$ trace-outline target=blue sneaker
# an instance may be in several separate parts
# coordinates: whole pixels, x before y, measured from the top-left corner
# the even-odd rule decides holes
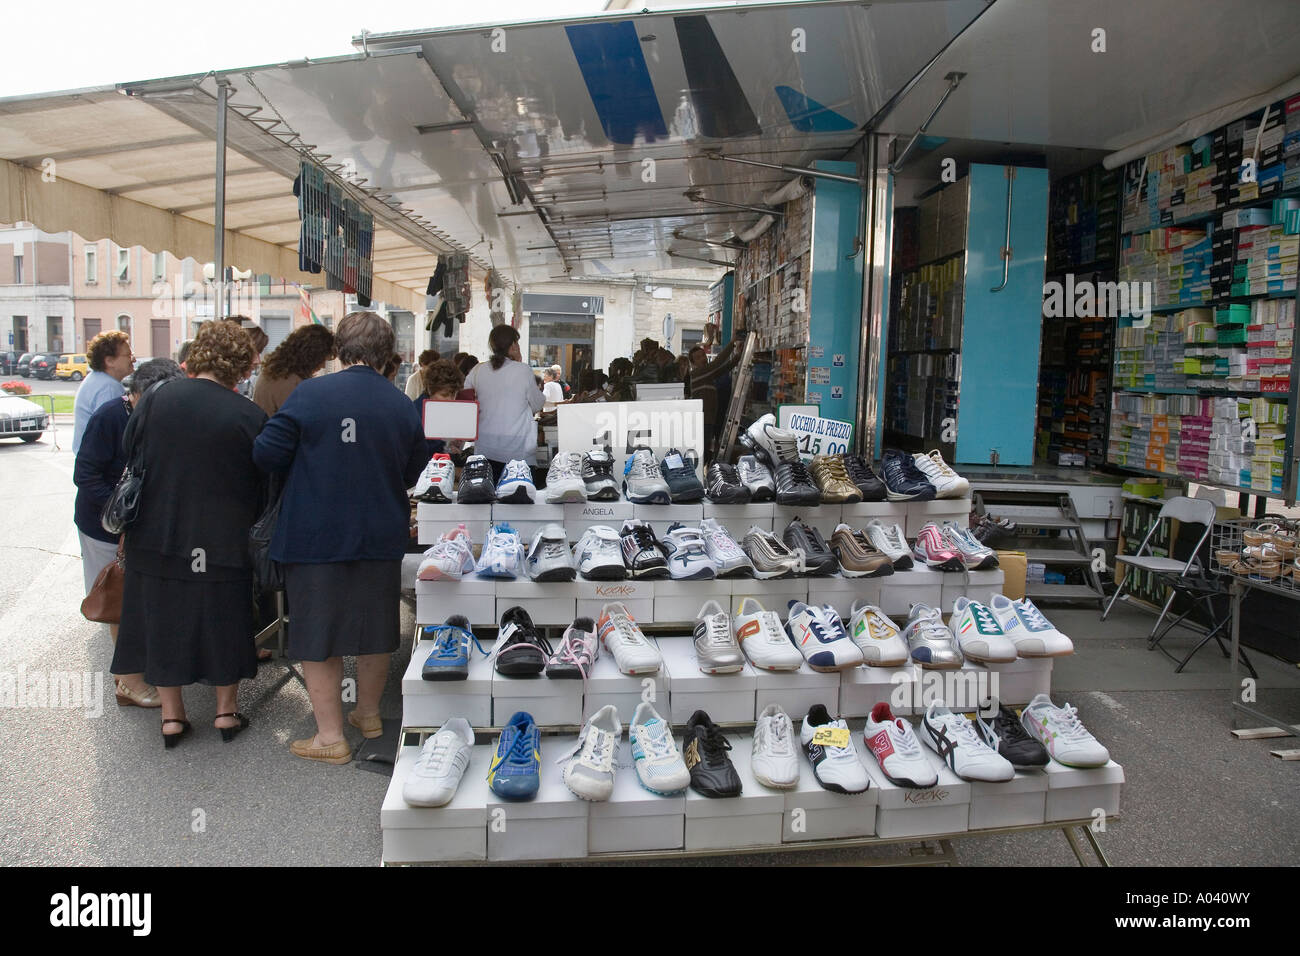
[[[481,577],[505,579],[527,578],[524,563],[526,552],[520,534],[507,523],[498,523],[491,527],[476,566],[477,574]]]
[[[893,501],[916,500],[920,501],[933,500],[936,496],[936,489],[916,465],[911,455],[896,449],[886,449],[882,457],[881,474],[886,487],[887,499]]]
[[[433,625],[422,628],[420,639],[435,641],[435,646],[423,665],[421,675],[424,681],[467,680],[472,643],[485,657],[489,654],[483,649],[470,629],[469,621],[462,615],[451,615],[443,625]]]
[[[516,712],[503,729],[497,741],[487,779],[491,790],[500,798],[512,800],[527,800],[535,796],[540,786],[540,732],[531,715],[526,712]]]
[[[504,468],[496,489],[497,503],[524,504],[533,504],[537,494],[530,467],[524,460],[517,459],[508,462]]]

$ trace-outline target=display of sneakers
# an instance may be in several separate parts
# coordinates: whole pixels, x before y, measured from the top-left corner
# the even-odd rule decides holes
[[[421,676],[424,681],[467,680],[472,647],[485,656],[489,656],[472,632],[468,619],[461,615],[450,615],[442,625],[429,625],[421,628],[418,640],[433,641],[434,646],[422,667]]]
[[[530,578],[535,581],[544,582],[565,582],[574,580],[576,572],[565,529],[559,523],[549,523],[538,530],[534,537],[525,562]]]
[[[782,537],[785,545],[800,557],[801,573],[813,576],[825,576],[833,574],[839,569],[835,556],[818,529],[803,522],[796,516],[789,523],[784,530]]]
[[[412,493],[412,498],[429,503],[451,503],[454,490],[454,476],[455,466],[447,454],[439,453],[433,455],[421,475]]]
[[[717,577],[752,576],[754,572],[754,566],[749,557],[730,535],[727,529],[714,518],[706,518],[701,523],[700,529],[704,539],[705,549],[717,568]]]
[[[956,775],[964,780],[984,782],[1006,782],[1014,777],[1015,769],[1007,759],[999,754],[981,739],[974,726],[964,715],[952,711],[941,702],[936,701],[929,706],[921,721],[921,738],[933,751],[939,755]]]
[[[486,457],[481,455],[472,455],[466,461],[462,469],[460,482],[457,490],[456,501],[461,504],[472,504],[491,503],[496,500],[496,487],[493,477],[492,466]]]
[[[499,523],[491,526],[476,565],[477,574],[482,577],[508,579],[523,577],[527,575],[525,564],[526,553],[520,534],[507,523]]]
[[[766,610],[756,598],[748,597],[743,600],[733,621],[733,625],[737,642],[753,666],[767,671],[795,671],[800,669],[804,660],[803,655],[791,642],[776,612]]]
[[[548,468],[545,490],[545,500],[549,503],[579,503],[587,500],[587,487],[583,473],[583,457],[576,452],[559,452],[552,458]]]
[[[1079,768],[1106,766],[1110,758],[1108,751],[1079,721],[1076,709],[1067,703],[1064,707],[1056,707],[1047,694],[1039,694],[1033,698],[1023,710],[1020,717],[1022,725],[1029,734],[1043,744],[1052,758],[1062,765]]]
[[[614,461],[608,445],[592,449],[582,456],[581,476],[584,484],[587,500],[602,501],[617,500],[619,496],[619,489],[613,473]]]
[[[1028,734],[1021,722],[1019,714],[1005,706],[1000,706],[996,714],[990,722],[977,715],[976,728],[983,741],[1007,760],[1017,769],[1030,769],[1046,766],[1050,759],[1047,751],[1039,741]]]
[[[773,467],[779,462],[789,460],[789,450],[793,448],[796,440],[793,432],[777,427],[775,414],[767,413],[760,417],[738,436],[740,443],[747,448],[751,449],[759,460]],[[796,450],[793,457],[797,457]]]
[[[637,707],[629,727],[629,737],[634,765],[639,781],[644,788],[659,795],[669,795],[684,791],[691,783],[691,776],[678,749],[669,724],[658,714],[650,703],[642,701]]]
[[[585,580],[623,580],[628,574],[624,561],[621,536],[612,527],[598,525],[587,528],[575,547],[574,556],[578,572]]]
[[[794,730],[791,718],[778,704],[771,704],[759,715],[755,726],[752,745],[751,769],[757,781],[765,787],[782,790],[792,789],[797,786],[799,779],[799,760],[793,740]]]
[[[888,501],[925,500],[933,500],[936,495],[935,487],[930,484],[925,474],[918,469],[911,455],[897,449],[887,449],[882,456],[881,471],[887,490]]]
[[[955,601],[949,624],[964,657],[982,663],[1006,663],[1014,661],[1017,656],[1016,646],[1006,635],[990,607],[960,595]]]
[[[912,455],[913,463],[935,489],[935,497],[939,499],[950,499],[970,496],[970,482],[955,472],[946,462],[937,448],[927,453],[916,453]]]
[[[728,614],[716,601],[710,600],[703,605],[698,613],[694,631],[694,645],[700,670],[707,674],[737,673],[744,668],[745,657],[733,632]]]
[[[918,533],[913,548],[913,557],[929,567],[947,572],[962,571],[966,568],[960,553],[951,547],[935,522],[927,522]]]
[[[922,789],[934,786],[938,781],[937,771],[926,757],[910,723],[893,715],[887,702],[879,702],[873,708],[864,727],[864,743],[875,758],[886,778],[897,786],[915,789]]]
[[[629,519],[624,524],[620,532],[621,552],[629,577],[635,579],[667,579],[670,575],[666,555],[651,526],[643,520]]]
[[[750,491],[750,500],[756,503],[770,501],[775,498],[776,491],[775,480],[769,468],[753,454],[738,458],[736,469],[740,482]]]
[[[708,465],[706,472],[706,492],[710,501],[716,504],[739,504],[748,503],[751,499],[751,491],[742,481],[735,465],[726,463],[716,461]]]
[[[851,479],[848,473],[842,456],[819,455],[814,457],[809,467],[810,474],[821,494],[822,501],[828,503],[858,502],[863,500],[863,493]]]
[[[551,679],[587,679],[599,653],[599,642],[594,621],[587,617],[579,617],[566,629],[558,647],[545,664],[545,675]]]
[[[865,533],[841,522],[834,530],[831,541],[831,546],[838,561],[840,573],[845,578],[876,577],[892,574],[894,570],[893,560],[875,547]]]
[[[694,459],[686,458],[678,449],[673,448],[666,453],[659,466],[664,480],[668,486],[671,503],[688,503],[701,500],[705,494],[705,490],[696,473]]]
[[[739,775],[727,754],[733,748],[719,728],[703,710],[697,710],[688,720],[684,734],[683,760],[689,773],[690,787],[702,796],[712,798],[727,798],[739,796],[742,791],[742,782]]]
[[[850,730],[844,720],[831,718],[824,705],[815,703],[804,718],[800,731],[802,746],[813,768],[815,777],[824,789],[840,793],[851,794],[865,792],[869,787],[869,777],[854,747]]]
[[[554,653],[548,641],[535,627],[528,612],[522,606],[512,606],[505,611],[501,618],[498,638],[490,655],[497,672],[504,676],[532,676],[542,673],[547,662]]]
[[[446,721],[439,730],[425,741],[415,764],[404,783],[402,795],[404,802],[413,807],[442,807],[451,801],[469,764],[475,737],[472,727],[463,717],[453,717]]]
[[[625,462],[623,488],[624,495],[629,501],[640,504],[667,504],[671,502],[670,488],[660,472],[659,465],[652,450],[640,445]]]
[[[537,492],[529,465],[520,458],[508,462],[503,469],[500,480],[497,484],[495,491],[497,502],[511,504],[531,504],[535,502]]]
[[[659,650],[647,640],[625,606],[618,601],[604,605],[597,623],[597,633],[606,650],[612,654],[620,672],[626,675],[645,675],[658,673],[662,665],[662,660]]]
[[[704,536],[698,528],[690,528],[677,523],[671,524],[661,544],[667,557],[670,576],[675,580],[710,580],[716,577],[718,568],[708,553]]]
[[[753,565],[755,578],[764,579],[787,577],[799,572],[803,566],[800,555],[792,552],[770,531],[754,526],[749,529],[744,539],[743,546]]]
[[[562,778],[565,785],[574,795],[584,800],[596,802],[608,800],[612,793],[615,780],[614,758],[623,729],[614,705],[606,705],[590,717],[584,725],[573,749],[556,761],[563,764]]]
[[[977,540],[968,529],[960,527],[953,522],[947,520],[940,529],[947,545],[958,553],[966,570],[982,570],[998,568],[998,559],[993,550]]]
[[[858,599],[853,602],[849,626],[850,637],[859,648],[867,665],[881,667],[898,667],[906,664],[909,656],[909,648],[896,624],[878,607]]]
[[[903,633],[912,661],[924,669],[958,669],[963,665],[964,659],[956,639],[943,620],[940,610],[923,604],[913,604]]]
[[[529,800],[537,794],[540,784],[540,733],[537,725],[529,713],[521,711],[514,713],[502,730],[496,742],[487,777],[490,789],[499,797],[510,800]]]
[[[463,576],[474,572],[475,564],[470,536],[464,524],[459,524],[456,528],[442,534],[437,542],[424,553],[417,571],[417,579],[426,581],[447,580],[460,580]]]
[[[843,458],[845,469],[849,478],[862,494],[862,501],[877,502],[887,500],[888,490],[884,482],[874,470],[869,462],[862,456],[845,454]]]
[[[1069,656],[1074,650],[1072,640],[1051,624],[1028,598],[1013,601],[1002,594],[994,592],[990,597],[989,605],[1004,633],[1014,643],[1019,658]]]
[[[811,668],[820,672],[832,672],[850,669],[863,663],[863,653],[849,637],[838,616],[830,617],[823,609],[797,601],[791,601],[786,622],[786,631]]]
[[[871,518],[862,531],[872,546],[891,560],[896,571],[910,570],[914,563],[902,526],[895,524],[889,527],[875,518]]]

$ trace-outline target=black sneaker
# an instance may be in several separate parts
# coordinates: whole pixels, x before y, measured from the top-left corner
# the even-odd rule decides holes
[[[916,466],[911,455],[896,449],[887,449],[882,456],[882,474],[887,490],[887,498],[891,501],[920,500],[934,500],[937,492],[924,475]]]
[[[618,485],[613,474],[613,460],[608,444],[602,448],[594,448],[582,457],[582,478],[586,487],[587,499],[596,501],[617,500],[620,496]]]
[[[541,673],[553,652],[547,640],[535,628],[527,611],[522,606],[514,606],[507,609],[501,617],[499,637],[491,653],[497,673],[506,676],[533,676]]]
[[[833,575],[839,568],[834,555],[819,531],[803,522],[796,516],[785,528],[783,534],[783,542],[789,550],[801,552],[805,574],[816,576]]]
[[[477,504],[492,503],[496,501],[495,483],[491,465],[486,457],[479,455],[473,455],[465,462],[457,492],[457,504]]]
[[[1049,761],[1049,755],[1041,743],[1026,733],[1016,712],[1005,706],[1000,706],[997,714],[990,723],[978,715],[974,722],[979,735],[984,742],[1018,769],[1028,769],[1046,766]]]
[[[685,458],[679,450],[674,448],[669,450],[660,463],[660,471],[669,488],[671,503],[686,503],[698,501],[704,497],[705,489],[696,474],[693,459]]]
[[[667,579],[670,574],[666,555],[651,526],[645,521],[630,519],[624,523],[620,533],[623,558],[630,578],[639,579]]]
[[[812,479],[807,468],[801,461],[796,460],[777,463],[775,470],[776,492],[776,504],[784,506],[810,507],[820,505],[822,497],[820,491]]]
[[[751,501],[751,490],[742,484],[735,466],[725,462],[713,462],[708,467],[706,473],[707,494],[710,501],[716,504],[743,504]]]
[[[727,754],[732,748],[719,727],[711,721],[706,712],[698,709],[688,720],[683,737],[683,758],[690,775],[690,786],[702,796],[712,798],[738,797],[742,790],[742,781]]]
[[[850,480],[862,492],[864,501],[878,502],[887,500],[888,490],[884,482],[875,472],[869,463],[860,455],[844,455],[843,460]]]

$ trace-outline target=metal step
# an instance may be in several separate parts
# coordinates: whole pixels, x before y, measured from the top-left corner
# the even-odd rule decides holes
[[[1100,597],[1097,591],[1087,585],[1049,584],[1038,582],[1026,582],[1026,595],[1034,600],[1079,601],[1097,602]]]
[[[1015,514],[999,510],[1000,511],[988,513],[995,518],[1005,518],[1019,526],[1042,529],[1055,528],[1073,528],[1077,525],[1073,519],[1059,515],[1049,515],[1039,516]]]
[[[1024,549],[1027,561],[1047,564],[1068,565],[1089,565],[1093,558],[1089,555],[1084,555],[1077,552],[1063,549],[1040,548],[1036,549]],[[1097,592],[1093,591],[1094,597]]]

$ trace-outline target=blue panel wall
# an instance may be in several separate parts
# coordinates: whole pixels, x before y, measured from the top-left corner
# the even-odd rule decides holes
[[[807,402],[820,405],[822,416],[853,422],[856,414],[858,363],[861,331],[862,254],[850,258],[859,229],[861,188],[853,184],[818,178],[815,187],[808,353]],[[821,161],[814,164],[818,170],[856,176],[856,163]]]

